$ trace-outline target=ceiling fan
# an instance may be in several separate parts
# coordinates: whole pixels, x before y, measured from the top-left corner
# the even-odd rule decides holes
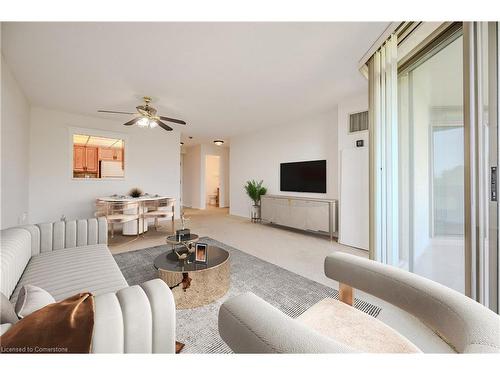
[[[103,110],[98,110],[98,112],[105,113],[136,115],[137,117],[123,124],[126,126],[129,126],[137,124],[140,127],[146,127],[153,128],[159,126],[167,131],[172,131],[173,129],[161,120],[171,122],[178,124],[186,125],[186,122],[182,120],[167,117],[163,116],[157,116],[157,110],[153,107],[149,105],[152,99],[147,96],[143,96],[144,104],[136,107],[137,111],[136,113],[130,112],[115,111]]]

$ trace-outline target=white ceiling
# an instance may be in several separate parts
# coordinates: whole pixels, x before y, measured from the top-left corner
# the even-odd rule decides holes
[[[190,135],[194,137],[190,143],[200,140],[223,139],[258,128],[302,120],[308,116],[328,110],[344,97],[354,95],[366,89],[367,83],[357,69],[358,61],[389,23],[353,23],[2,23],[2,53],[31,103],[35,105],[126,122],[130,116],[97,114],[97,109],[132,111],[144,94],[154,97],[153,104],[162,115],[184,119],[189,125],[183,129],[183,139]]]

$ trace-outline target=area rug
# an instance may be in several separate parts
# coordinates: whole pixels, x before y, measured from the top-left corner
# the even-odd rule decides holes
[[[199,239],[203,242],[223,248],[230,253],[231,271],[231,280],[230,289],[224,297],[214,303],[193,309],[177,310],[177,340],[185,344],[182,353],[231,353],[230,349],[219,336],[217,324],[219,307],[226,299],[250,291],[276,307],[294,319],[312,306],[325,298],[338,298],[338,291],[289,271],[208,237]],[[116,261],[129,285],[139,284],[157,277],[157,272],[153,266],[154,259],[160,254],[171,250],[170,246],[164,245],[113,255]],[[382,309],[365,301],[355,299],[355,307],[376,318]]]

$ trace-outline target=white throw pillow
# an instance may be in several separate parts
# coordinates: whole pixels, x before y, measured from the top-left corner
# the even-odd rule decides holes
[[[56,302],[52,295],[43,289],[36,286],[30,285],[24,285],[21,289],[19,293],[15,308],[15,311],[19,318],[21,319],[35,311],[40,309],[48,305]]]
[[[0,324],[0,336],[7,332],[12,326],[12,324],[10,323],[3,323],[5,324]]]

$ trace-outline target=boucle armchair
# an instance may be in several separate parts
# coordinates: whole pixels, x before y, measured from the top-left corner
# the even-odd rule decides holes
[[[349,254],[337,252],[325,258],[324,268],[326,276],[340,282],[340,298],[348,303],[352,301],[351,287],[368,293],[404,310],[417,318],[429,327],[457,353],[500,353],[500,317],[489,309],[456,291],[407,271]],[[344,341],[336,339],[334,335],[327,336],[320,331],[312,329],[299,318],[294,320],[250,292],[228,300],[221,307],[219,313],[219,331],[221,336],[233,351],[240,353],[327,353],[364,351],[347,345]],[[404,337],[403,342],[407,348],[412,346]]]

